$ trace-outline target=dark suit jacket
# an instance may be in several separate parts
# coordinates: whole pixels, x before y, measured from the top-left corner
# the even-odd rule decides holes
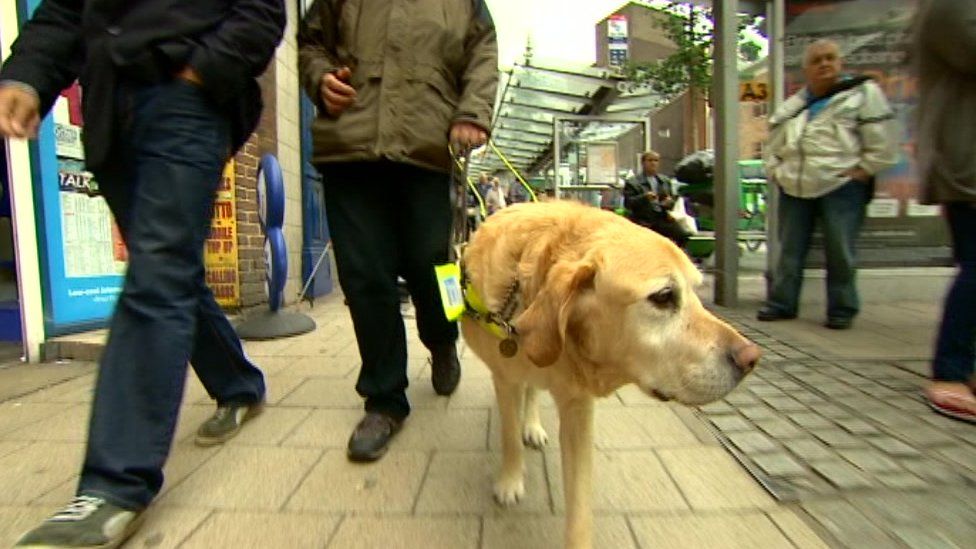
[[[255,79],[266,67],[282,35],[286,21],[284,0],[43,0],[13,46],[12,53],[0,70],[0,80],[13,80],[28,84],[38,92],[43,113],[49,111],[60,92],[78,78],[84,90],[83,102],[86,161],[91,169],[105,162],[112,140],[114,91],[120,78],[155,83],[171,78],[181,68],[190,64],[201,77],[206,91],[231,120],[235,150],[241,146],[257,124],[261,108],[260,92]]]
[[[646,176],[642,173],[631,178],[626,183],[623,191],[625,207],[630,210],[632,219],[650,222],[667,216],[667,212],[658,201],[651,200],[646,197],[646,193],[655,191],[659,198],[670,197],[675,197],[674,184],[666,177],[659,174],[654,176],[657,182],[657,187],[656,191]]]

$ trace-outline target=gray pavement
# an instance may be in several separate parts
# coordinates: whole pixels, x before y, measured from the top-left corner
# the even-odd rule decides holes
[[[867,305],[854,330],[836,333],[821,327],[822,306],[811,304],[798,320],[765,324],[752,320],[757,302],[718,311],[763,346],[767,357],[756,375],[724,401],[698,410],[653,402],[633,388],[624,388],[598,404],[594,492],[597,548],[867,547],[967,547],[976,536],[976,428],[935,417],[918,399],[940,303],[930,300]],[[387,457],[372,466],[347,463],[343,448],[362,406],[353,389],[358,361],[348,315],[339,297],[331,296],[308,311],[318,324],[316,332],[295,338],[247,343],[248,352],[268,373],[270,406],[239,437],[220,448],[201,449],[191,444],[193,430],[213,409],[197,379],[190,375],[163,494],[147,515],[147,524],[126,547],[533,548],[560,547],[563,507],[557,439],[527,460],[527,496],[519,507],[500,510],[491,499],[491,478],[499,457],[498,422],[488,370],[467,352],[462,352],[464,378],[454,397],[437,397],[430,388],[428,367],[412,321],[408,319],[412,415]],[[90,362],[46,366],[12,364],[0,369],[0,381],[22,379],[19,390],[0,393],[0,547],[71,497],[81,456],[94,374]],[[544,400],[543,421],[551,435],[557,431],[552,401]],[[96,346],[102,335],[94,334],[86,342]]]

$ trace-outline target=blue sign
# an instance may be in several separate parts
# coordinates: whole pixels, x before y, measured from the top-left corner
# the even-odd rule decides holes
[[[42,122],[37,141],[31,143],[31,162],[34,196],[37,214],[44,307],[45,329],[48,335],[60,335],[104,326],[111,315],[123,284],[125,264],[125,249],[103,199],[98,192],[97,182],[83,169],[82,162],[76,159],[58,156],[54,117],[50,113]],[[26,5],[20,3],[22,20],[36,8],[41,0],[27,0]]]

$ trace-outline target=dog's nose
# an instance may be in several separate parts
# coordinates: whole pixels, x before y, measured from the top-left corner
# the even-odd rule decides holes
[[[748,343],[732,351],[730,357],[736,366],[746,373],[751,372],[755,367],[761,356],[761,352],[759,347],[752,343]]]

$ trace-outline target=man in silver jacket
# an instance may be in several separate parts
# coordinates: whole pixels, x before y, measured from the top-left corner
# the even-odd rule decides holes
[[[806,86],[783,103],[771,119],[765,162],[768,175],[781,189],[778,230],[781,252],[771,278],[768,299],[756,316],[761,322],[796,318],[804,266],[815,222],[818,218],[823,233],[827,268],[827,328],[848,330],[860,308],[856,286],[856,240],[862,226],[866,207],[873,194],[873,180],[877,173],[896,164],[898,156],[892,136],[893,113],[880,87],[867,77],[843,76],[840,47],[831,40],[817,40],[806,48],[803,66]]]

